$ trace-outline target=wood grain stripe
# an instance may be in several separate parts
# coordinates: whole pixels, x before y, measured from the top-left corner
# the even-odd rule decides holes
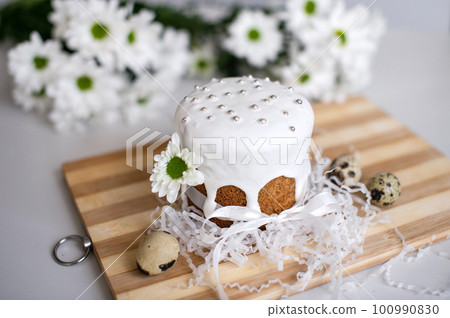
[[[138,170],[128,171],[128,168],[126,173],[111,175],[104,178],[92,181],[76,184],[72,188],[72,192],[74,196],[79,197],[99,192],[134,183],[150,179],[148,174]]]
[[[322,147],[323,151],[323,155],[330,158],[334,158],[342,154],[347,153],[354,153],[393,142],[397,142],[403,139],[414,136],[411,132],[405,129],[401,129],[396,131],[392,131],[387,134],[381,134],[373,138],[369,138],[353,142],[349,144],[345,145],[338,146]],[[319,144],[320,148],[322,146]]]
[[[83,196],[75,198],[75,200],[82,214],[91,210],[111,205],[112,204],[124,202],[128,200],[146,195],[151,195],[151,185],[149,181],[146,180],[128,185]]]
[[[110,160],[107,160],[107,156],[100,156],[98,160],[94,158],[85,160],[90,163],[77,169],[72,167],[77,167],[77,163],[70,163],[68,167],[64,166],[66,179],[72,186],[118,175],[135,171],[137,171],[135,167],[126,166],[126,156],[124,151],[116,153],[114,152]],[[147,153],[146,149],[152,144],[148,144],[143,149],[143,171],[147,171]],[[167,142],[154,149],[153,153],[155,154],[159,153],[166,148]],[[132,149],[134,159],[135,157],[136,149]]]
[[[81,169],[76,170],[72,170],[66,173],[66,177],[69,183],[72,185],[82,184],[88,182],[100,179],[109,177],[113,175],[135,171],[135,169],[126,165],[125,159],[121,158],[119,159],[110,161],[100,164],[88,166]]]
[[[349,118],[353,117],[357,117],[363,115],[374,112],[381,112],[381,110],[371,103],[367,103],[364,99],[358,98],[353,98],[348,100],[345,104],[329,103],[331,104],[317,104],[313,106],[313,108],[315,115],[315,125],[322,127],[325,127],[330,124],[347,120]]]
[[[404,225],[410,222],[414,222],[428,216],[423,212],[427,210],[439,213],[450,209],[450,190],[444,190],[444,191],[429,195],[420,199],[397,206],[392,207],[383,211],[383,213],[391,217],[398,226]],[[368,228],[366,235],[370,236],[381,233],[385,230],[393,228],[393,224],[389,222],[388,223],[375,225]],[[448,189],[448,187],[443,187],[444,189]]]
[[[402,183],[407,184],[411,184],[423,181],[432,178],[438,177],[450,173],[450,159],[445,157],[438,157],[438,158],[401,170],[395,172],[396,176],[400,179]]]
[[[127,249],[133,241],[139,238],[130,248],[131,249],[137,248],[140,242],[144,238],[139,236],[146,230],[150,223],[148,222],[140,226],[136,226],[137,230],[130,232],[123,232],[115,238],[108,238],[97,242],[97,250],[99,257],[103,258],[108,257],[113,255],[117,255],[121,253]]]
[[[402,191],[402,194],[399,199],[396,203],[400,205],[407,202],[411,202],[413,200],[425,197],[443,190],[443,189],[450,188],[450,174],[448,173],[441,176],[432,179],[428,179],[426,182],[420,182],[406,188],[406,191]]]
[[[316,116],[314,126],[314,132],[327,132],[339,129],[340,128],[361,124],[361,123],[388,117],[386,114],[378,109],[374,109],[367,112],[351,114],[345,114],[345,118],[336,117],[330,117],[328,121],[323,121],[321,117]]]
[[[138,232],[138,235],[131,237],[128,243],[130,243],[141,234],[143,230],[150,225],[150,211],[145,211],[143,212],[137,213],[113,220],[88,227],[89,232],[91,239],[100,242],[105,240],[110,239],[117,241],[116,238],[133,233]],[[101,249],[102,243],[97,246],[100,254]]]
[[[314,140],[320,147],[324,148],[340,146],[369,138],[375,138],[380,135],[385,135],[397,130],[403,129],[403,126],[397,121],[389,117],[385,117],[377,120],[374,120],[357,125],[346,127],[336,130],[331,133],[323,134],[315,137]]]
[[[394,158],[405,157],[418,152],[422,150],[429,149],[431,146],[419,138],[414,136],[382,145],[361,151],[359,154],[359,159],[362,166],[364,167],[368,166]]]
[[[418,152],[396,158],[392,158],[388,160],[379,162],[377,163],[373,163],[370,165],[363,166],[363,181],[366,181],[376,173],[388,170],[393,173],[396,173],[398,170],[409,167],[435,159],[441,157],[440,153],[433,149],[425,149],[423,150],[419,150]]]
[[[116,161],[123,160],[125,163],[126,154],[125,150],[121,150],[97,156],[78,160],[73,162],[68,162],[63,165],[63,169],[66,174],[72,171],[77,170],[82,170],[90,166],[101,165],[108,162],[112,161]]]
[[[122,202],[91,210],[83,214],[84,219],[87,226],[90,227],[102,223],[135,214],[140,212],[151,211],[161,204],[156,200],[154,196],[146,194],[146,195]]]

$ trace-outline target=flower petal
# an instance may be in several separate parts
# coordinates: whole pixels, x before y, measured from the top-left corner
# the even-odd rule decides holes
[[[180,187],[180,185],[177,181],[176,185],[178,185],[175,187],[170,189],[168,194],[167,195],[167,200],[171,203],[175,202],[175,201],[177,198]]]
[[[204,174],[199,171],[194,169],[190,169],[184,173],[184,179],[186,183],[187,184],[191,186],[199,185],[200,184],[204,183]]]
[[[178,147],[180,147],[180,138],[178,134],[177,133],[173,133],[172,136],[172,137],[171,141]]]
[[[178,146],[171,142],[169,142],[167,152],[167,156],[171,158],[175,156],[178,156],[180,152],[180,150]]]

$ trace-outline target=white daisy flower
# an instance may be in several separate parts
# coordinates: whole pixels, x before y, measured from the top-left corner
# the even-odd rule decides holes
[[[279,69],[278,72],[282,82],[286,85],[291,85],[299,92],[309,99],[319,101],[328,102],[333,99],[333,91],[336,85],[337,73],[336,63],[332,59],[322,58],[313,63],[314,59],[318,56],[308,52],[300,52],[293,60],[290,64]]]
[[[154,159],[156,162],[154,166],[152,175],[150,177],[150,181],[152,181],[152,193],[158,193],[159,197],[163,197],[167,195],[167,200],[171,203],[175,202],[179,192],[181,185],[195,186],[204,183],[204,175],[199,171],[197,169],[200,164],[193,164],[198,161],[194,153],[190,152],[187,148],[180,150],[180,139],[177,133],[174,133],[171,140],[168,145],[166,150],[159,155],[155,155]]]
[[[159,108],[168,100],[168,96],[154,80],[145,74],[144,74],[136,80],[124,91],[123,104],[124,104],[123,113],[126,121],[130,123],[134,123],[142,119],[148,119],[155,118],[158,113]]]
[[[69,24],[73,17],[77,15],[82,14],[82,7],[86,7],[86,0],[69,1],[65,0],[52,0],[51,4],[53,11],[49,15],[48,19],[53,25],[52,33],[54,38],[60,39],[64,38],[65,34],[69,27]]]
[[[188,33],[184,31],[180,31],[170,28],[166,28],[161,39],[158,61],[153,66],[155,71],[159,73],[163,78],[172,78],[177,81],[187,70],[190,59],[189,44],[190,42]],[[161,75],[162,73],[166,73],[168,75]]]
[[[208,44],[201,47],[194,48],[192,54],[190,66],[190,74],[193,76],[211,77],[216,71],[216,63],[215,54],[213,46]]]
[[[286,3],[286,10],[282,17],[286,22],[287,26],[291,32],[295,35],[299,35],[303,28],[307,27],[311,22],[318,17],[322,17],[328,13],[330,9],[331,5],[331,0],[288,0]]]
[[[9,71],[17,85],[28,94],[38,94],[52,81],[57,77],[59,69],[65,61],[65,56],[61,51],[59,43],[55,41],[50,41],[43,42],[41,38],[37,32],[32,32],[30,41],[22,43],[9,51],[8,56],[8,65]]]
[[[126,66],[136,73],[142,73],[144,69],[157,62],[160,39],[162,29],[162,25],[158,23],[152,23],[154,16],[152,12],[145,10],[141,10],[139,13],[132,16],[124,23],[124,31],[123,50],[118,50],[118,68],[123,70]]]
[[[83,7],[78,14],[74,15],[70,20],[65,35],[66,42],[69,48],[79,52],[83,57],[87,58],[96,57],[102,65],[109,67],[115,67],[116,55],[126,37],[125,35],[126,29],[124,25],[127,12],[127,8],[119,8],[119,2],[116,0],[105,1],[89,0],[81,4]]]
[[[322,65],[332,61],[333,67],[329,75],[337,76],[332,88],[322,94],[312,94],[323,101],[333,100],[342,101],[350,94],[354,93],[366,86],[370,78],[370,63],[385,25],[381,16],[373,13],[364,12],[365,8],[361,6],[357,6],[347,11],[344,4],[341,0],[325,15],[311,19],[307,25],[296,33],[302,43],[308,51],[315,52],[314,60],[327,50],[317,63]],[[322,70],[322,67],[315,66],[310,69],[318,68]],[[298,71],[294,69],[290,70],[294,73]],[[302,91],[305,95],[309,96],[307,92]],[[303,67],[307,64],[300,63]],[[323,72],[324,77],[328,76]]]
[[[58,108],[53,110],[49,113],[48,117],[53,126],[54,129],[59,132],[66,131],[72,131],[81,132],[85,131],[86,125],[86,121],[77,117],[76,113],[69,109],[64,109]]]
[[[333,41],[337,41],[329,49],[330,54],[343,62],[352,63],[353,56],[357,54],[371,54],[376,50],[379,38],[384,31],[385,25],[384,21],[380,15],[375,13],[364,12],[364,6],[356,6],[349,10],[346,10],[345,5],[342,1],[338,1],[326,18],[319,18],[314,20],[311,29],[305,30],[301,35],[302,40],[306,46],[327,48]]]
[[[16,86],[13,91],[13,97],[16,103],[22,107],[25,111],[36,110],[39,112],[45,112],[52,106],[53,100],[47,96],[44,89],[38,92],[28,92],[20,86]]]
[[[56,81],[48,86],[47,94],[54,99],[54,113],[63,113],[65,118],[75,118],[81,120],[87,120],[93,117],[100,116],[105,113],[115,111],[121,106],[121,100],[120,91],[124,88],[125,80],[121,77],[103,67],[99,67],[93,60],[85,60],[75,53],[66,65],[60,70],[60,78]]]
[[[239,58],[244,58],[252,65],[256,67],[264,67],[269,61],[273,61],[277,56],[282,46],[282,35],[278,28],[278,20],[271,16],[266,15],[261,11],[255,11],[243,10],[229,27],[228,30],[229,35],[224,42],[224,47]]]
[[[358,92],[369,84],[371,77],[371,62],[370,58],[365,55],[358,55],[354,56],[351,64],[341,63],[339,65],[339,79],[334,90],[335,100],[339,102],[343,102],[350,95]]]

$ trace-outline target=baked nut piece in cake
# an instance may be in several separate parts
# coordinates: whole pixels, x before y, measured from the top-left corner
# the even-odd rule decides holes
[[[305,191],[311,169],[308,153],[314,118],[312,108],[307,100],[292,89],[266,79],[249,77],[214,79],[203,86],[196,86],[193,92],[180,103],[174,118],[176,131],[180,137],[182,146],[202,156],[204,160],[198,169],[205,177],[204,184],[188,190],[188,198],[203,211],[208,218],[218,206],[246,206],[253,210],[260,211],[267,214],[278,213],[291,207],[296,201],[300,200]]]
[[[274,213],[278,214],[283,211],[293,206],[295,202],[295,179],[282,176],[273,179],[260,190],[258,196],[258,204],[259,202],[261,212],[265,213],[269,215]],[[222,206],[246,206],[246,195],[244,191],[234,186],[229,185],[219,188],[216,195],[215,202]],[[213,217],[212,221],[221,227],[229,227],[234,221],[222,220]],[[206,197],[207,193],[204,184],[194,187]]]

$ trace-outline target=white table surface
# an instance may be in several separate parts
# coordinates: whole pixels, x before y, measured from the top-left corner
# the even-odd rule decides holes
[[[124,148],[126,139],[145,126],[167,133],[172,131],[171,117],[175,109],[175,104],[168,105],[165,112],[156,120],[132,126],[119,125],[106,128],[95,128],[84,134],[56,134],[45,124],[45,120],[36,115],[23,113],[19,108],[14,106],[10,95],[11,85],[6,69],[6,52],[4,44],[0,49],[0,250],[0,299],[76,299],[101,272],[95,257],[91,256],[83,263],[70,267],[59,266],[52,259],[51,250],[56,241],[67,234],[85,234],[82,224],[64,181],[61,166],[65,162]],[[448,34],[423,34],[390,29],[384,38],[375,64],[372,84],[364,93],[367,97],[445,154],[450,156],[450,39]],[[363,293],[357,297],[383,299],[440,298],[435,296],[419,295],[389,286],[380,281],[367,281],[366,288],[372,296]],[[102,277],[83,294],[82,299],[108,299],[112,298],[104,278]],[[329,284],[293,296],[292,299],[330,299]],[[343,281],[363,281],[377,269],[373,268],[356,274]],[[173,95],[179,100],[192,89],[192,83],[186,83]],[[430,274],[426,267],[413,273],[406,265],[401,270],[412,275],[426,277]],[[448,263],[444,262],[432,271],[441,271],[444,279],[449,280]],[[435,251],[450,251],[450,243],[446,241],[435,245]]]

